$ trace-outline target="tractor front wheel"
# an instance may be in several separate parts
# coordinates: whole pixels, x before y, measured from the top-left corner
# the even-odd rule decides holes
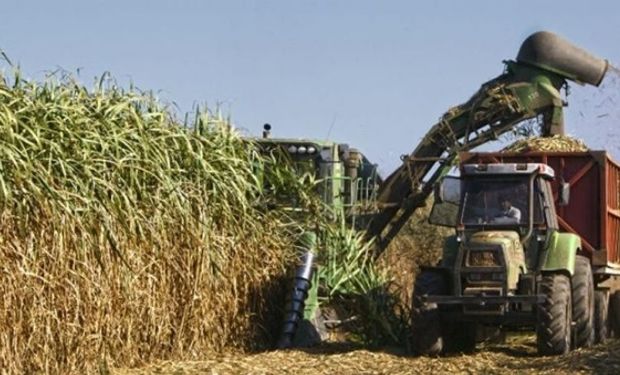
[[[476,343],[478,326],[475,322],[460,322],[457,324],[448,324],[445,329],[449,329],[449,334],[444,334],[445,346],[445,352],[452,353],[473,353],[476,347]]]
[[[429,303],[424,301],[424,296],[429,295],[443,295],[447,294],[448,288],[445,278],[440,273],[429,271],[423,271],[416,278],[412,303],[412,344],[414,352],[421,355],[439,355],[442,351],[444,347],[444,341],[440,319],[440,313],[437,303]]]

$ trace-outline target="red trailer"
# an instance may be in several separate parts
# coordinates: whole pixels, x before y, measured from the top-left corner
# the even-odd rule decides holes
[[[516,153],[461,153],[461,163],[545,163],[555,170],[555,179],[552,184],[556,203],[560,184],[568,183],[570,187],[570,200],[567,206],[557,207],[558,220],[562,231],[577,233],[581,237],[584,255],[590,257],[595,274],[601,275],[620,275],[620,165],[611,159],[606,151],[591,151],[587,152],[538,152]]]

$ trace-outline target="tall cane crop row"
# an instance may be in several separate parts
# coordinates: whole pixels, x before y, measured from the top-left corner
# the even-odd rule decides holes
[[[267,168],[279,179],[275,185],[298,190],[292,174],[256,152],[231,129],[227,121],[206,111],[197,113],[191,123],[178,124],[168,109],[149,94],[119,88],[106,81],[89,90],[72,79],[49,79],[42,83],[25,80],[17,76],[0,76],[0,370],[8,372],[82,372],[114,366],[133,366],[155,359],[199,358],[210,351],[228,347],[248,348],[265,342],[272,332],[274,304],[280,304],[278,281],[293,258],[292,244],[299,226],[280,209],[264,205],[275,196],[257,171]]]

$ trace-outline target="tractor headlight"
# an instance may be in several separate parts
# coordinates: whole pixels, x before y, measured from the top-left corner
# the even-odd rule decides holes
[[[300,146],[299,148],[298,146],[297,152],[300,154],[305,154],[307,150],[308,149],[304,146]]]
[[[291,145],[290,147],[289,145],[288,152],[292,154],[298,153],[297,152],[297,147],[293,145]]]

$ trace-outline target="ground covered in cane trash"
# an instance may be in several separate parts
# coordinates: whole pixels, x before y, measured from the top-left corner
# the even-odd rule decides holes
[[[235,353],[206,355],[204,361],[180,362],[161,362],[137,369],[116,369],[110,372],[120,375],[155,374],[358,374],[504,374],[508,372],[546,374],[620,374],[620,341],[616,340],[590,348],[576,350],[564,356],[550,357],[541,357],[536,354],[535,336],[530,334],[511,334],[504,344],[481,344],[475,353],[453,355],[439,358],[415,357],[407,355],[401,348],[383,348],[379,350],[370,350],[350,344],[333,344],[300,350],[280,351],[271,351],[253,354]]]

